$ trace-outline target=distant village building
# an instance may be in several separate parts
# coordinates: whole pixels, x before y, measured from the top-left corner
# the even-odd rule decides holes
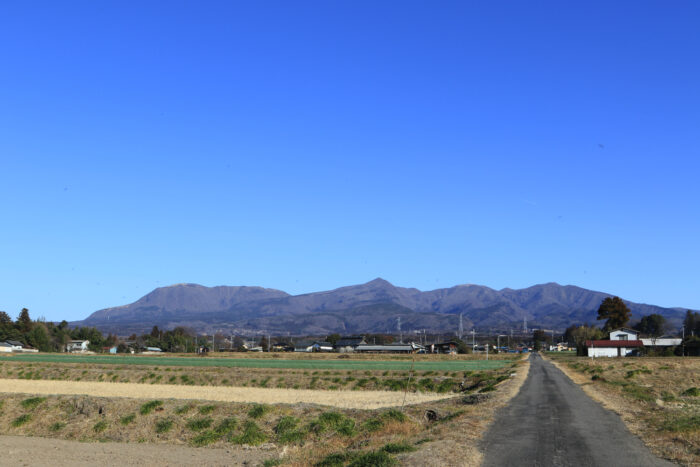
[[[667,336],[659,336],[661,337],[642,338],[640,339],[643,343],[645,347],[650,347],[654,348],[663,347],[671,347],[681,345],[683,339],[679,337]]]
[[[66,343],[65,348],[65,352],[87,352],[90,341],[88,340],[71,340]]]
[[[367,344],[365,341],[363,336],[344,336],[339,339],[336,343],[334,347],[336,351],[341,352],[353,352],[358,346]]]
[[[8,343],[4,342],[0,342],[0,353],[11,353],[12,351],[12,345]]]
[[[333,352],[334,348],[334,347],[330,342],[324,341],[317,341],[312,344],[311,348],[312,348],[311,352]]]
[[[457,354],[458,350],[458,344],[452,340],[447,342],[439,343],[431,345],[431,353],[452,354]]]
[[[393,344],[382,345],[364,344],[360,344],[355,348],[355,352],[362,353],[416,353],[422,350],[425,351],[424,347],[416,343],[400,344],[395,343]]]
[[[585,342],[588,349],[588,356],[593,357],[621,357],[637,355],[639,351],[644,345],[642,341],[638,339],[638,332],[630,329],[622,328],[610,332],[608,340],[590,340]]]

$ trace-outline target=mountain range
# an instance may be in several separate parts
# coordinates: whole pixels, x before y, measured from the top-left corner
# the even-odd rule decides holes
[[[501,332],[522,329],[526,320],[527,327],[561,330],[572,324],[596,323],[597,310],[603,299],[613,294],[553,283],[542,284],[522,289],[505,288],[500,290],[478,285],[462,285],[429,291],[395,286],[379,277],[367,283],[307,294],[292,295],[280,290],[246,286],[227,286],[207,287],[195,284],[179,284],[158,288],[131,304],[96,311],[83,321],[72,322],[71,326],[94,326],[103,331],[125,335],[150,331],[155,324],[163,330],[183,326],[199,332],[211,333],[216,332],[243,334],[266,332],[274,334],[307,335],[321,335],[329,333],[396,332],[399,317],[404,333],[424,328],[428,333],[457,331],[461,313],[464,330],[489,330]],[[632,312],[632,321],[638,321],[642,316],[654,313],[664,315],[672,328],[679,327],[687,308],[668,308],[625,301]]]

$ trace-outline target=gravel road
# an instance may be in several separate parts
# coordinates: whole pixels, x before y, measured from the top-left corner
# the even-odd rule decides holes
[[[485,454],[483,466],[616,466],[620,467],[671,466],[675,464],[655,458],[639,439],[630,433],[619,416],[605,409],[586,395],[582,390],[557,368],[533,353],[528,377],[517,396],[497,414],[496,420],[484,438],[483,447]]]

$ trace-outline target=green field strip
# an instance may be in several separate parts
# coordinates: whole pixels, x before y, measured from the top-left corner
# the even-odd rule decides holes
[[[131,356],[99,356],[77,355],[47,354],[25,354],[5,357],[0,357],[0,361],[99,364],[190,367],[227,367],[250,368],[302,369],[323,370],[384,370],[407,371],[411,369],[412,361],[346,360],[340,361],[328,360],[251,359],[219,358],[206,358]],[[461,360],[457,361],[416,361],[413,365],[413,369],[421,371],[452,371],[485,370],[498,369],[513,362],[510,360]]]

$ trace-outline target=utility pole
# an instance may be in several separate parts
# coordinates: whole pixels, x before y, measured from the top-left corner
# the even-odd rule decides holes
[[[472,352],[474,352],[475,346],[475,332],[473,328],[471,332],[472,334]]]
[[[401,318],[400,315],[397,319],[397,330],[399,331],[400,337],[400,343],[403,343],[402,338],[401,322]]]
[[[682,355],[684,358],[685,354],[685,342],[684,344],[685,336],[685,324],[683,324],[682,327]]]
[[[459,339],[462,340],[463,332],[463,313],[460,313],[459,318]]]

